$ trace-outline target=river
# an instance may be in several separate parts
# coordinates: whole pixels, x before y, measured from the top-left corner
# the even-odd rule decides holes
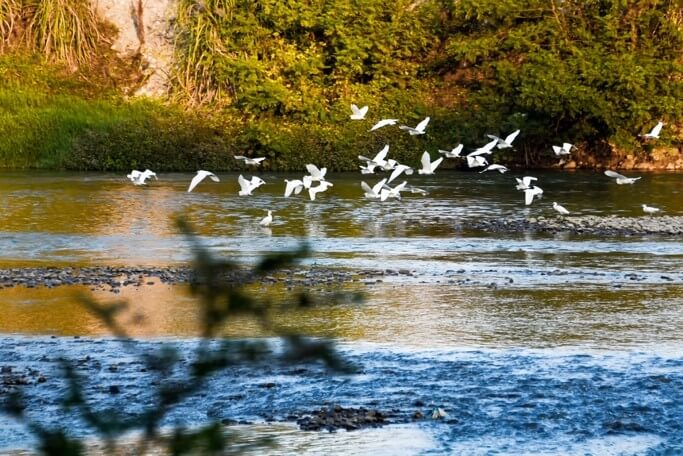
[[[334,186],[311,203],[304,195],[283,199],[284,179],[301,176],[258,173],[267,183],[250,197],[237,197],[237,174],[220,174],[221,182],[204,181],[190,194],[186,192],[191,175],[162,174],[145,187],[135,187],[120,174],[13,172],[0,174],[0,268],[88,266],[180,266],[190,258],[187,240],[174,229],[174,218],[184,216],[213,253],[250,264],[263,253],[293,249],[306,241],[314,251],[302,267],[386,271],[380,276],[347,285],[366,294],[364,304],[315,309],[288,317],[287,323],[315,335],[335,334],[346,356],[365,367],[362,375],[339,378],[310,374],[316,388],[306,387],[307,376],[293,377],[273,367],[276,390],[215,412],[239,387],[224,379],[211,383],[218,396],[184,407],[174,419],[193,426],[210,417],[236,416],[260,423],[274,409],[312,410],[328,403],[413,410],[415,402],[446,408],[448,420],[424,421],[331,436],[301,432],[285,424],[250,426],[245,433],[280,436],[280,452],[318,454],[334,449],[347,454],[396,454],[396,442],[410,454],[653,454],[683,452],[683,245],[680,236],[657,235],[601,236],[574,233],[496,232],[470,228],[474,220],[554,217],[553,200],[579,215],[642,217],[641,203],[659,207],[668,215],[683,216],[683,174],[647,173],[634,185],[620,185],[596,172],[532,172],[545,197],[527,208],[513,181],[522,174],[465,173],[443,170],[432,176],[411,176],[409,181],[430,194],[405,194],[401,202],[363,200],[359,182],[364,178],[372,185],[378,178],[347,173],[327,176]],[[104,301],[113,297],[108,290],[86,287],[13,287],[0,290],[1,362],[27,365],[54,351],[77,357],[93,349],[71,336],[91,336],[103,348],[94,350],[103,365],[115,362],[119,354],[102,324],[75,303],[74,293],[81,289]],[[185,286],[157,283],[140,287],[123,287],[117,296],[127,298],[147,322],[131,330],[145,344],[171,339],[181,346],[191,345],[198,326],[195,305]],[[0,438],[0,447],[17,448],[30,441],[24,432],[4,417],[0,424],[14,431]],[[238,337],[270,336],[251,322],[239,322],[225,330],[227,335]],[[270,208],[274,213],[274,224],[265,230],[257,224]],[[49,383],[36,388],[39,400],[49,398]],[[259,396],[255,377],[241,385]],[[128,379],[131,398],[141,394],[132,377]],[[58,420],[55,411],[38,414],[42,421]],[[273,287],[273,293],[286,293],[284,287]]]

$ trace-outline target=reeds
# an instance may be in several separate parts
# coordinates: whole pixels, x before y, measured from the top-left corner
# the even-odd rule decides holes
[[[231,0],[208,0],[200,3],[195,0],[180,0],[178,7],[178,26],[175,47],[178,64],[174,76],[175,82],[185,98],[193,104],[198,105],[217,101],[232,95],[230,86],[220,83],[217,77],[218,70],[218,61],[228,54],[221,35],[221,27],[232,11],[235,2]]]
[[[2,0],[0,3],[0,51],[3,50],[6,45],[10,43],[17,25],[21,18],[22,10],[22,4],[21,0]]]
[[[74,67],[89,63],[96,52],[99,43],[102,37],[99,30],[97,16],[91,4],[86,0],[27,0],[28,17],[30,17],[27,29],[27,41],[34,46],[49,59],[66,62],[69,66]]]

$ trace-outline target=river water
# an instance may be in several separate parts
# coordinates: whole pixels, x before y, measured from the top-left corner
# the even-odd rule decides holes
[[[285,425],[250,428],[248,432],[280,436],[282,447],[273,454],[327,453],[333,448],[347,454],[396,454],[396,441],[410,454],[653,454],[683,452],[683,244],[680,236],[600,237],[568,233],[490,232],[470,229],[468,222],[482,219],[553,216],[552,201],[557,201],[575,214],[642,217],[641,203],[663,208],[668,215],[683,215],[683,174],[647,173],[634,186],[619,186],[598,172],[533,172],[545,197],[526,208],[511,174],[440,172],[433,176],[411,176],[410,183],[428,191],[429,195],[405,194],[401,201],[378,202],[363,199],[359,181],[367,176],[344,174],[327,176],[335,186],[312,202],[302,196],[283,199],[284,179],[301,176],[258,174],[268,183],[249,197],[237,197],[237,174],[221,174],[221,183],[205,181],[191,194],[185,192],[192,175],[166,174],[144,187],[134,187],[123,176],[110,174],[3,173],[0,177],[0,267],[119,265],[155,266],[180,265],[189,259],[188,243],[174,229],[174,217],[185,217],[212,251],[240,262],[251,263],[262,253],[289,250],[306,241],[314,251],[303,267],[388,269],[388,274],[349,285],[366,293],[364,304],[311,310],[288,318],[287,323],[315,335],[335,334],[347,356],[363,366],[363,374],[354,377],[290,376],[276,369],[270,373],[279,387],[265,395],[231,406],[224,412],[258,422],[274,410],[311,410],[328,403],[412,410],[416,401],[446,409],[448,419],[331,436],[303,433]],[[95,336],[103,348],[95,350],[104,366],[121,356],[102,325],[74,302],[75,287],[33,288],[16,287],[0,290],[0,331],[4,333],[0,361],[25,366],[54,351],[81,357],[83,341],[68,336]],[[131,332],[152,344],[169,337],[181,345],[190,344],[198,326],[194,302],[184,286],[159,284],[125,288],[119,293],[147,318]],[[215,412],[235,388],[235,379],[214,382],[216,395],[178,413],[191,426],[224,414]],[[30,440],[7,418],[0,424],[13,431],[0,436],[0,447],[20,447]],[[227,334],[239,337],[268,336],[247,320],[228,327]],[[257,224],[269,208],[274,211],[274,225],[266,230]],[[50,382],[35,389],[39,404],[49,399]],[[37,415],[43,421],[64,419],[52,411]],[[112,299],[108,290],[94,290],[96,299]],[[140,394],[132,377],[127,379],[132,395]],[[100,383],[123,380],[106,377]],[[257,381],[246,381],[247,391]],[[316,388],[304,386],[313,379]]]

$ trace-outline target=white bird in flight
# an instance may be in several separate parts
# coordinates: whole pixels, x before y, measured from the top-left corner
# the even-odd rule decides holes
[[[484,157],[480,155],[472,156],[471,154],[467,156],[466,157],[469,169],[470,168],[479,167],[488,165],[488,162],[485,157]]]
[[[642,177],[629,178],[610,170],[608,170],[603,173],[607,176],[616,179],[616,183],[619,185],[628,184],[634,184],[637,180],[641,178]]]
[[[266,157],[251,158],[244,156],[239,155],[241,156],[235,156],[233,157],[237,160],[242,160],[244,161],[246,165],[256,165],[258,166],[262,161],[266,159]]]
[[[400,192],[405,190],[406,184],[407,186],[407,181],[403,181],[402,183],[397,185],[393,188],[389,187],[388,185],[384,185],[380,192],[380,200],[385,201],[389,198],[395,198],[401,200]]]
[[[509,134],[504,140],[494,135],[489,134],[486,136],[492,139],[495,139],[497,143],[496,146],[499,149],[510,148],[512,147],[512,143],[517,136],[520,132],[519,129]]]
[[[664,124],[664,123],[660,121],[656,125],[650,132],[643,135],[638,135],[646,138],[651,139],[655,138],[659,138],[659,135]]]
[[[556,202],[553,202],[553,209],[557,211],[559,214],[563,215],[567,215],[570,213],[567,209],[560,205]]]
[[[489,171],[498,171],[502,174],[508,171],[508,168],[503,165],[497,164],[492,164],[483,170],[479,172],[482,173]]]
[[[395,125],[398,121],[398,119],[383,119],[379,121],[368,131],[374,131],[380,128],[387,126]]]
[[[316,165],[312,164],[306,164],[305,166],[307,171],[309,174],[308,176],[304,176],[302,180],[305,188],[310,188],[313,181],[324,181],[327,170],[325,167],[319,169]]]
[[[529,205],[533,203],[534,197],[541,197],[543,193],[543,191],[540,187],[534,186],[531,187],[524,190],[525,196],[525,205]]]
[[[467,155],[467,157],[471,157],[478,156],[486,154],[491,154],[493,149],[498,142],[498,139],[494,139],[485,145],[476,149],[472,152]]]
[[[430,156],[429,152],[425,151],[421,157],[421,162],[422,168],[418,170],[418,174],[432,175],[443,160],[444,157],[441,157],[432,162]]]
[[[424,190],[424,189],[412,186],[407,186],[403,188],[405,189],[403,190],[408,191],[414,194],[428,195],[428,191]]]
[[[365,182],[361,180],[361,187],[364,191],[364,197],[370,199],[380,199],[380,193],[387,180],[385,177],[372,187],[371,187]]]
[[[375,156],[375,157],[371,159],[362,155],[358,155],[359,160],[366,162],[368,169],[371,164],[374,173],[374,167],[381,166],[379,167],[383,167],[388,163],[385,159],[388,153],[389,149],[389,145],[385,145]]]
[[[368,107],[367,105],[362,107],[363,108],[358,108],[358,106],[354,104],[351,104],[351,108],[352,114],[350,115],[350,119],[355,120],[363,120],[368,111]]]
[[[297,195],[300,194],[304,187],[303,181],[298,179],[291,180],[284,179],[286,184],[284,196],[285,198],[290,196],[293,193]]]
[[[531,187],[531,182],[534,181],[539,180],[535,177],[529,176],[524,176],[522,179],[516,178],[517,184],[516,189],[519,190],[525,190]]]
[[[563,143],[562,147],[553,145],[552,148],[556,156],[559,157],[563,155],[570,155],[571,148],[575,146],[569,143]]]
[[[407,175],[412,175],[414,171],[413,168],[406,165],[401,164],[397,162],[394,167],[392,173],[388,179],[387,183],[390,183],[403,173]]]
[[[443,155],[447,158],[459,158],[461,152],[463,148],[463,144],[460,144],[448,152],[448,150],[443,150],[439,149],[438,152]]]
[[[430,120],[430,117],[427,117],[419,123],[414,128],[406,125],[399,125],[399,129],[403,130],[408,131],[411,136],[425,134],[425,130]]]
[[[308,189],[309,193],[309,197],[313,202],[316,198],[317,193],[323,192],[327,190],[328,188],[333,186],[333,184],[329,182],[325,181],[320,181],[319,185],[315,187],[311,187]]]
[[[208,176],[212,180],[215,182],[219,182],[219,178],[214,174],[212,172],[203,170],[199,170],[193,179],[192,179],[187,192],[191,192],[198,184]]]
[[[646,205],[647,204],[642,204],[642,210],[647,214],[652,215],[656,213],[661,211],[661,209],[654,207]]]
[[[146,183],[145,181],[150,178],[153,177],[157,179],[156,173],[148,169],[143,172],[136,170],[132,170],[130,174],[127,175],[127,178],[131,180],[135,185],[145,185]]]
[[[238,195],[241,196],[247,196],[252,195],[253,190],[266,183],[262,179],[257,176],[253,176],[250,181],[246,179],[241,175],[238,176],[238,181],[240,188]]]
[[[272,211],[270,210],[268,210],[267,214],[259,223],[260,226],[267,227],[271,224],[273,220]]]

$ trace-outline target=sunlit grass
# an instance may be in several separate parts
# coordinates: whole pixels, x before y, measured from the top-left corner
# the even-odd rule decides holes
[[[98,19],[90,2],[83,0],[29,0],[26,5],[30,19],[26,30],[28,43],[31,43],[49,59],[63,61],[73,67],[88,63],[96,52],[99,42],[102,38],[98,26]]]

